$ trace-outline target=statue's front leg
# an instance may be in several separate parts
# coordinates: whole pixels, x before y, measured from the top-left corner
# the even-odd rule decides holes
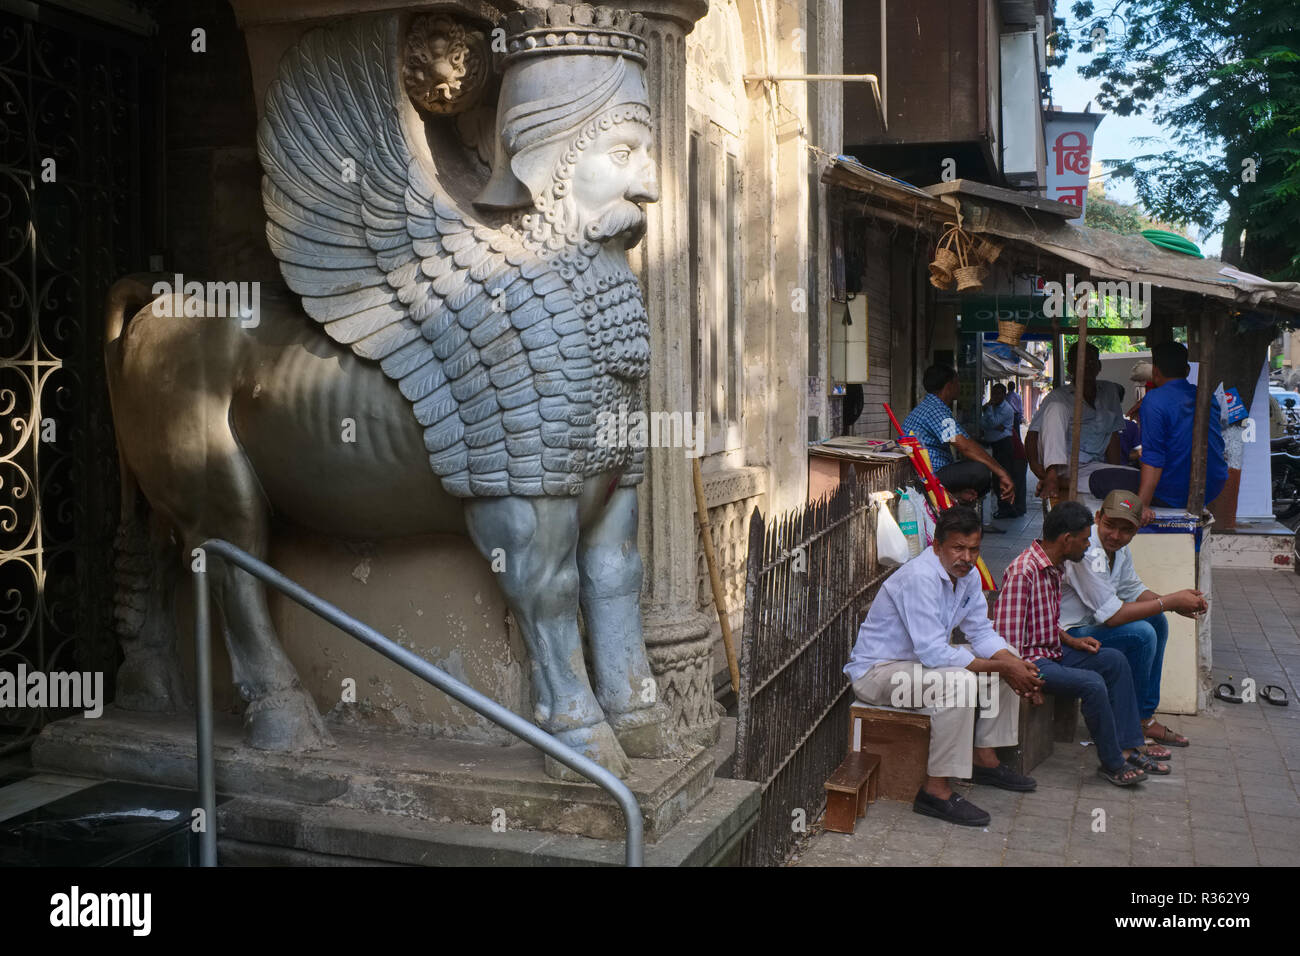
[[[641,626],[640,599],[642,564],[637,547],[638,506],[635,488],[618,488],[605,506],[583,527],[577,550],[581,605],[587,628],[598,699],[628,756],[661,757],[677,749],[668,723],[669,709],[663,704],[646,655]]]
[[[532,660],[537,702],[536,723],[560,740],[616,774],[626,777],[630,770],[625,753],[589,685],[578,626],[579,575],[574,563],[578,534],[578,511],[575,499],[504,497],[468,499],[464,508],[471,538],[484,557],[498,562],[498,579],[505,597],[515,615]],[[566,779],[586,780],[548,757],[545,766],[548,774]]]

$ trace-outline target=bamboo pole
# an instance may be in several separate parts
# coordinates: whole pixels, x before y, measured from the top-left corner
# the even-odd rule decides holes
[[[692,458],[693,476],[697,517],[710,580],[712,593],[721,631],[733,691],[739,695],[739,671],[730,624],[725,608],[724,596],[708,516],[708,512],[699,457]]]
[[[1066,500],[1076,500],[1078,491],[1079,455],[1080,451],[1084,394],[1084,383],[1087,354],[1086,350],[1088,326],[1087,317],[1083,316],[1078,323],[1078,338],[1076,354],[1076,365],[1073,380],[1074,390],[1074,409],[1071,434],[1070,458],[1068,466],[1070,475]]]

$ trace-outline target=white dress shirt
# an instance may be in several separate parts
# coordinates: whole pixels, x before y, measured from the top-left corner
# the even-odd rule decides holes
[[[854,682],[874,666],[885,661],[918,661],[927,668],[965,667],[977,657],[988,659],[1009,645],[994,631],[977,571],[972,569],[954,585],[932,548],[928,548],[894,572],[882,586],[858,632],[851,658],[843,672]],[[970,646],[948,644],[953,628],[960,627]]]
[[[1079,459],[1079,465],[1103,461],[1111,436],[1124,428],[1124,419],[1120,386],[1110,381],[1098,381],[1095,405],[1090,405],[1084,400]],[[1041,403],[1027,430],[1039,432],[1039,445],[1043,466],[1066,465],[1069,460],[1074,399],[1074,386],[1070,384],[1054,389]]]
[[[1135,601],[1147,588],[1136,573],[1128,545],[1117,551],[1112,565],[1108,560],[1094,526],[1088,551],[1081,562],[1066,562],[1062,579],[1060,621],[1062,628],[1103,624],[1118,611],[1124,603]]]

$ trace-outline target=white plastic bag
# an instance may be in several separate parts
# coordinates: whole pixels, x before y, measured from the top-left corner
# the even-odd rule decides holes
[[[911,556],[907,540],[894,518],[888,505],[888,500],[893,497],[891,493],[885,492],[875,496],[878,504],[876,529],[877,555],[881,564],[891,566],[904,564]]]

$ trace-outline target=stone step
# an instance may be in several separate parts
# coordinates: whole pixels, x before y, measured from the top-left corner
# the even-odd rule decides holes
[[[307,807],[243,797],[224,806],[219,813],[218,857],[221,866],[348,865],[468,866],[615,866],[624,863],[623,839],[604,840],[510,827],[498,833],[489,826],[415,820],[397,815],[330,807]],[[709,793],[655,843],[645,846],[646,866],[710,866],[737,864],[741,840],[757,818],[760,794],[757,784],[719,779]]]
[[[332,729],[337,747],[306,753],[273,753],[245,747],[239,721],[234,715],[219,715],[213,723],[217,789],[233,797],[253,797],[300,805],[403,815],[421,820],[487,826],[503,818],[507,827],[576,835],[601,840],[621,838],[625,828],[622,811],[605,791],[593,784],[559,781],[544,775],[542,754],[524,743],[512,746]],[[70,718],[49,724],[32,746],[32,762],[40,770],[192,788],[196,777],[194,725],[191,716],[129,713],[109,706],[99,719]],[[708,792],[713,780],[713,755],[710,749],[698,748],[673,759],[633,760],[627,784],[642,807],[647,844],[670,832]]]

